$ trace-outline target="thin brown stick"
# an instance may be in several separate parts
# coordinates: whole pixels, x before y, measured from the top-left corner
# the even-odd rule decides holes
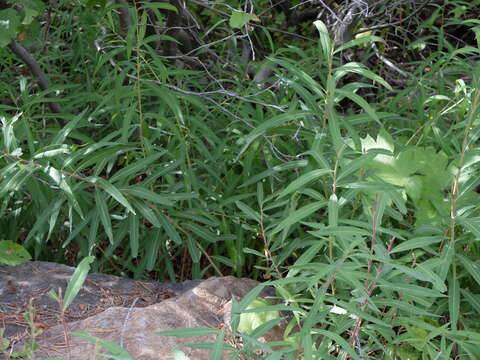
[[[50,88],[46,77],[40,66],[34,57],[20,44],[13,38],[8,45],[9,50],[18,57],[26,64],[33,76],[35,76],[39,85],[42,90],[47,90]],[[47,104],[53,113],[63,113],[62,109],[58,103],[54,101],[48,101]],[[63,126],[65,125],[65,119],[58,119],[59,123]],[[52,96],[49,92],[46,96],[49,98],[52,98]]]
[[[409,15],[405,18],[394,22],[385,24],[381,24],[373,26],[359,30],[354,33],[354,36],[365,32],[371,31],[394,26],[399,25],[415,15],[419,12],[426,6],[433,1],[427,0]]]

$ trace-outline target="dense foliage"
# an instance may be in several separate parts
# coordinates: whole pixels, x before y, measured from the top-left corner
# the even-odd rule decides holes
[[[254,340],[277,321],[268,316],[258,332],[242,331],[243,349],[237,349],[237,356],[254,357],[253,350],[261,348],[268,359],[480,359],[480,282],[479,257],[480,221],[479,197],[480,71],[480,31],[477,1],[373,2],[334,2],[209,1],[131,2],[29,0],[0,2],[0,68],[0,119],[2,123],[0,143],[0,226],[2,238],[0,261],[5,262],[20,243],[36,258],[75,265],[83,258],[94,254],[93,270],[140,278],[175,281],[230,274],[267,281],[276,288],[279,303],[269,311],[282,311],[289,322],[282,343],[263,345]],[[242,311],[249,305],[245,300],[236,309]]]

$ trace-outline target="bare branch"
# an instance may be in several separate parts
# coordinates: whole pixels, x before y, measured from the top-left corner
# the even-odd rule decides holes
[[[42,90],[49,90],[49,85],[46,77],[35,58],[20,44],[14,39],[12,39],[8,46],[11,52],[19,57],[27,66],[32,74],[37,78],[37,82]],[[63,113],[62,109],[58,103],[50,100],[47,104],[53,113]],[[65,120],[60,118],[58,120],[61,125],[65,125]],[[52,96],[49,92],[46,96],[52,99]]]

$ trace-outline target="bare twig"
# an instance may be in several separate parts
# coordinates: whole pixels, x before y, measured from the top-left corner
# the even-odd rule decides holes
[[[381,24],[358,30],[354,34],[354,36],[359,34],[362,33],[374,30],[395,26],[400,24],[411,18],[419,12],[426,6],[433,1],[431,0],[425,0],[425,2],[421,5],[409,15],[405,18],[394,22],[385,24]]]
[[[11,52],[18,56],[27,66],[32,74],[36,77],[39,85],[42,90],[49,90],[49,85],[46,77],[35,58],[20,44],[14,39],[12,39],[8,46]],[[58,103],[53,101],[46,102],[53,113],[63,113],[62,109]],[[65,119],[57,119],[61,125],[65,125]],[[49,93],[46,96],[50,98],[53,96]]]

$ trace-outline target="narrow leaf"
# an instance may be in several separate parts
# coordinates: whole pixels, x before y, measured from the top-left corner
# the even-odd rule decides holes
[[[90,265],[96,258],[92,256],[88,256],[83,259],[76,268],[73,274],[68,283],[65,293],[63,304],[63,310],[66,310],[71,303],[74,299],[80,290],[90,270]]]

